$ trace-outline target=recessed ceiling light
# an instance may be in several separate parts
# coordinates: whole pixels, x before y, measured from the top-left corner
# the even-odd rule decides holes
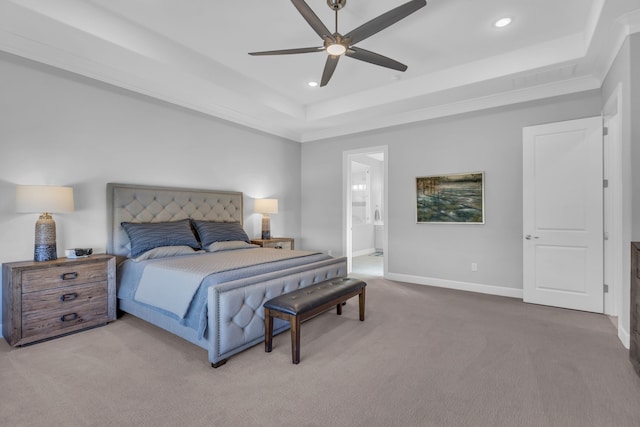
[[[508,17],[505,17],[498,20],[494,23],[494,27],[498,28],[502,28],[507,26],[512,23],[512,18]]]
[[[308,86],[312,87],[316,87],[318,86],[318,82],[314,81],[310,81],[306,84],[308,84]]]

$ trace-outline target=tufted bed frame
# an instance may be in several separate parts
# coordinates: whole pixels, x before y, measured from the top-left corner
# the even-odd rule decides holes
[[[186,340],[207,350],[209,360],[214,367],[220,366],[231,356],[264,340],[264,315],[262,305],[266,300],[287,292],[332,278],[347,276],[346,258],[334,258],[309,264],[210,286],[208,290],[207,325],[204,337],[200,338],[195,330],[182,325],[176,320],[129,299],[118,299],[118,308],[181,337]],[[107,188],[108,224],[108,241],[107,252],[116,255],[121,262],[128,253],[128,236],[121,226],[121,222],[152,222],[173,221],[188,218],[213,221],[234,221],[243,222],[243,193],[235,192],[108,183]],[[290,328],[285,321],[275,327],[274,334]],[[247,320],[247,307],[251,310],[252,316]]]

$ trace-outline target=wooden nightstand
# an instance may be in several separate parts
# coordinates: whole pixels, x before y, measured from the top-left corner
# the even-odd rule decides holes
[[[111,255],[93,255],[86,258],[72,259],[62,258],[52,261],[39,262],[29,261],[6,263],[2,266],[3,281],[2,300],[3,336],[10,345],[17,346],[54,337],[87,328],[103,324],[116,319],[115,257]]]
[[[266,248],[272,248],[292,250],[294,249],[294,238],[272,238],[270,239],[259,239],[251,240],[251,243],[254,244],[259,245]]]

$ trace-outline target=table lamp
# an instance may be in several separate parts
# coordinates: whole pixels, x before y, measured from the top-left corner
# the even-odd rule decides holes
[[[50,186],[17,186],[16,191],[16,212],[21,213],[42,213],[35,225],[35,234],[34,261],[47,261],[57,259],[56,236],[56,232],[55,223],[50,213],[64,213],[74,211],[73,191],[72,187]]]
[[[263,214],[262,223],[262,239],[267,240],[271,239],[270,226],[270,221],[269,214],[278,213],[278,199],[256,199],[255,201],[254,208],[255,212]]]

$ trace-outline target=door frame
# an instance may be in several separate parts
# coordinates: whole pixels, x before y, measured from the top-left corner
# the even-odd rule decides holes
[[[608,162],[605,166],[605,179],[609,180],[609,185],[606,191],[610,191],[605,212],[610,213],[609,223],[611,228],[604,231],[608,232],[609,256],[613,261],[608,266],[613,270],[605,272],[605,277],[610,278],[609,289],[609,295],[605,297],[605,314],[618,317],[618,336],[627,349],[630,343],[629,325],[624,325],[622,320],[624,307],[623,281],[625,277],[625,258],[629,252],[625,250],[624,198],[623,194],[624,190],[622,132],[622,121],[623,99],[622,84],[618,84],[610,97],[606,101],[602,110],[603,124],[610,129],[606,138],[604,148],[607,152]]]
[[[353,158],[360,155],[378,153],[382,152],[384,157],[383,170],[383,211],[385,214],[384,230],[383,272],[383,277],[387,278],[388,266],[387,268],[388,256],[388,221],[389,217],[388,200],[388,146],[384,145],[343,151],[343,212],[343,254],[347,257],[348,273],[352,272],[352,256],[351,256],[353,244],[352,237],[352,214],[351,173],[351,162]]]

